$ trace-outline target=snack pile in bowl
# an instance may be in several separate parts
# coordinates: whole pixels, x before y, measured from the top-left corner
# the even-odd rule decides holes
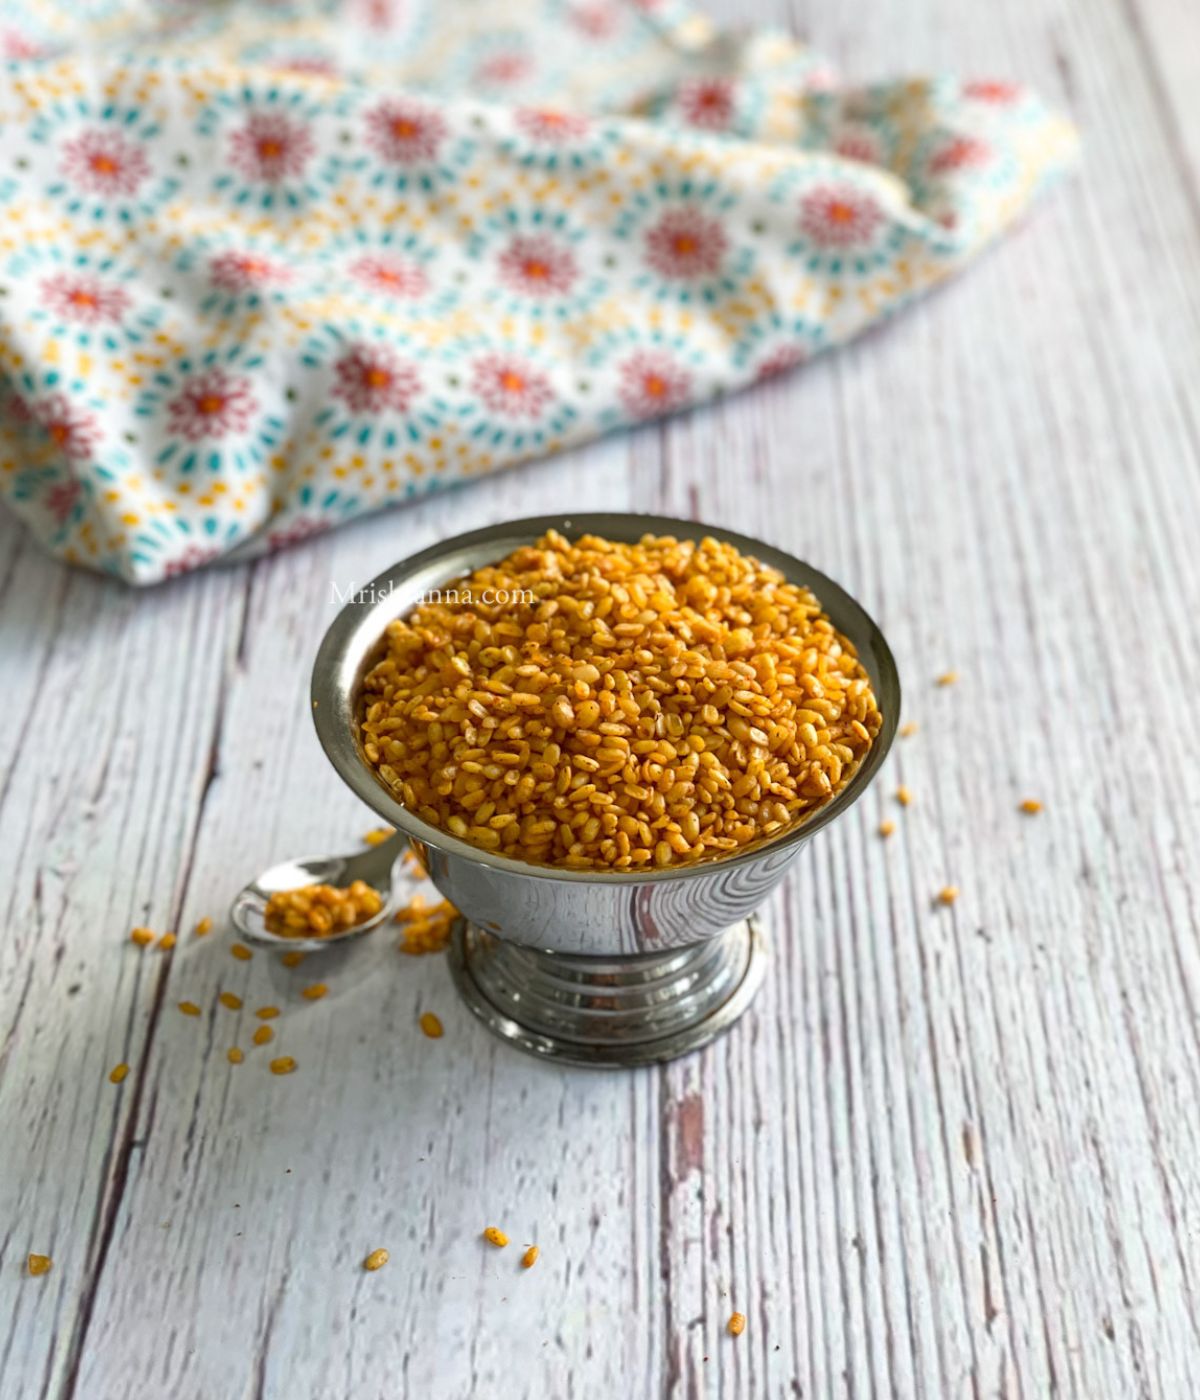
[[[882,717],[867,674],[849,641],[835,630],[814,594],[724,542],[648,536],[631,545],[588,534],[574,542],[554,532],[444,587],[388,626],[380,654],[363,679],[358,720],[365,757],[399,802],[424,821],[487,851],[525,861],[599,872],[646,871],[729,854],[785,831],[832,799],[849,782],[879,733]]]

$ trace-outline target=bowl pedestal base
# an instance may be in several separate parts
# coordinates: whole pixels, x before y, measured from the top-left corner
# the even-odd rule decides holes
[[[500,939],[460,916],[453,930],[449,964],[458,990],[469,1007],[495,1034],[530,1053],[567,1063],[596,1067],[636,1066],[673,1059],[702,1046],[733,1024],[748,1006],[763,979],[767,956],[764,933],[755,915],[707,941],[671,951],[616,957],[601,957],[545,952]]]

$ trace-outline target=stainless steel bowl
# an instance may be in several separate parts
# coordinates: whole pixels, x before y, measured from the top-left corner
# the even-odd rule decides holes
[[[900,707],[900,687],[893,657],[878,626],[846,591],[809,565],[757,540],[693,522],[634,513],[537,517],[496,525],[447,540],[389,568],[361,589],[332,623],[318,651],[312,678],[313,715],[321,744],[340,776],[370,807],[418,844],[434,884],[464,915],[455,930],[451,961],[458,987],[474,1011],[497,1033],[529,1050],[580,1064],[634,1064],[670,1058],[707,1042],[743,1011],[762,977],[765,941],[753,912],[783,877],[801,846],[855,802],[878,771],[894,738]],[[551,528],[572,539],[588,533],[632,543],[647,533],[697,540],[716,536],[814,591],[835,627],[853,642],[875,690],[884,722],[873,747],[847,787],[806,821],[757,847],[700,863],[637,873],[599,873],[540,866],[488,853],[424,822],[399,803],[365,760],[356,721],[361,679],[379,654],[386,624],[410,610],[421,596],[535,541]]]

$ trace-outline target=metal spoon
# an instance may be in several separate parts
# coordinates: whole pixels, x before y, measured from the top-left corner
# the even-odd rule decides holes
[[[393,913],[393,867],[407,846],[409,838],[398,832],[386,841],[359,853],[341,856],[321,856],[290,860],[270,868],[242,889],[235,898],[230,909],[231,922],[250,944],[276,951],[316,953],[353,943],[369,934]],[[265,910],[271,893],[321,883],[343,887],[361,879],[378,892],[383,902],[379,913],[350,928],[324,936],[298,937],[275,934],[265,926]]]

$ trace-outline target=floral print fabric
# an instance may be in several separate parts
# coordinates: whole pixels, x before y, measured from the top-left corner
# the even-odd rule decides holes
[[[1013,220],[1073,155],[1073,132],[1032,94],[1006,81],[926,79],[847,89],[813,53],[778,35],[727,36],[676,0],[323,0],[163,5],[160,0],[0,0],[0,492],[44,544],[59,557],[145,585],[229,555],[277,548],[353,517],[690,404],[794,367],[892,312],[949,273]]]

